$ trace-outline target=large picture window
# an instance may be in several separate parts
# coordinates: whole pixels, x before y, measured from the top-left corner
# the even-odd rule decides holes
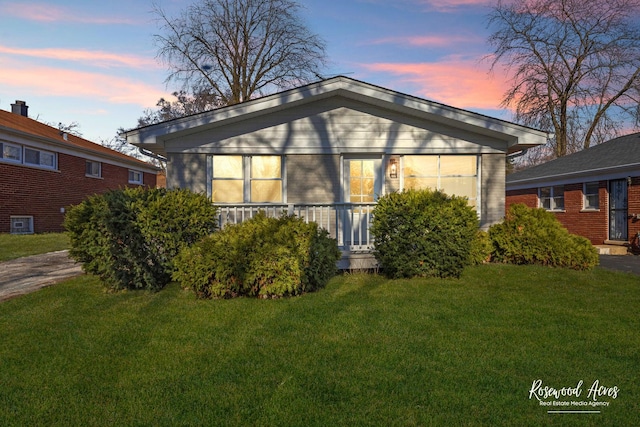
[[[404,189],[423,189],[428,188],[440,190],[450,195],[467,197],[471,206],[477,206],[478,166],[478,157],[474,155],[409,155],[403,157],[403,167]]]
[[[212,166],[212,200],[217,203],[241,203],[245,202],[260,203],[281,203],[283,199],[283,187],[282,156],[255,156],[222,155],[213,157]]]

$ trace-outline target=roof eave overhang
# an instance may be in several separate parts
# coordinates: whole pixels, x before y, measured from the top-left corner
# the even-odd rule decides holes
[[[128,165],[137,169],[144,169],[149,172],[157,172],[161,169],[153,165],[133,158],[129,159],[115,155],[94,150],[66,142],[59,141],[55,139],[29,133],[4,126],[0,126],[0,132],[4,132],[10,134],[26,139],[62,149],[84,154],[98,158],[109,159],[115,163]]]
[[[541,131],[491,117],[411,96],[373,85],[342,77],[338,77],[243,103],[132,130],[124,133],[129,143],[162,155],[166,155],[164,144],[166,139],[179,137],[267,114],[317,100],[334,96],[341,96],[349,99],[419,117],[428,120],[464,129],[505,141],[509,153],[545,144],[547,140],[547,134]]]

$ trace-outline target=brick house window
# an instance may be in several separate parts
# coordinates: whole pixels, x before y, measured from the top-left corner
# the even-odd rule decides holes
[[[589,182],[583,184],[583,210],[599,210],[599,182]]]
[[[85,171],[86,176],[98,178],[101,177],[101,164],[100,162],[92,161],[86,161],[86,173]]]
[[[5,160],[17,162],[22,163],[22,148],[21,146],[8,143],[4,142],[0,142],[0,158]]]
[[[28,165],[37,166],[50,169],[56,169],[56,154],[48,151],[33,149],[25,147],[24,152],[24,164]]]
[[[539,207],[543,208],[550,211],[560,211],[564,210],[564,186],[551,186],[547,187],[539,187]]]
[[[131,184],[137,184],[142,185],[143,183],[143,174],[141,171],[133,170],[129,170],[128,173],[128,182]]]
[[[50,169],[57,169],[57,157],[56,153],[24,146],[0,141],[0,160],[31,166]]]

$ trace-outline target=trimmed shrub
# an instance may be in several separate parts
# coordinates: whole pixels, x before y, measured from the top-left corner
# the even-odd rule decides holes
[[[82,264],[85,271],[99,276],[106,287],[113,290],[126,289],[139,289],[158,290],[164,287],[171,279],[174,258],[182,248],[193,244],[216,229],[217,211],[207,197],[187,190],[146,189],[138,187],[110,191],[100,195],[94,195],[69,210],[65,218],[64,225],[70,237],[71,245],[70,256]]]
[[[484,263],[490,261],[493,247],[488,233],[479,229],[476,234],[476,238],[471,241],[470,256],[470,261],[472,265],[479,265]]]
[[[375,255],[386,276],[393,278],[421,276],[426,277],[459,277],[466,266],[471,264],[471,250],[478,233],[478,219],[475,210],[469,206],[466,198],[447,195],[441,191],[423,190],[407,190],[382,196],[374,210],[371,232],[375,240]]]
[[[315,223],[305,223],[303,219],[286,215],[279,218],[269,218],[261,211],[256,217],[239,224],[226,226],[223,230],[207,237],[192,247],[184,248],[176,259],[173,279],[181,283],[183,287],[193,289],[198,298],[229,298],[239,296],[253,296],[263,298],[270,298],[296,295],[322,288],[337,271],[336,264],[341,255],[335,240],[330,238],[325,230],[318,229]]]
[[[597,251],[586,238],[571,234],[562,225],[553,214],[541,208],[530,208],[522,204],[514,204],[510,208],[503,222],[490,227],[489,234],[493,246],[492,261],[515,264],[534,264],[583,270],[592,268],[598,264],[598,255]]]

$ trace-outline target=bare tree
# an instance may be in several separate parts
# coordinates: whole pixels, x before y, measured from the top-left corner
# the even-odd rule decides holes
[[[275,89],[289,88],[317,79],[325,63],[325,46],[322,40],[305,26],[299,14],[300,5],[292,0],[197,0],[177,17],[170,17],[157,5],[153,6],[162,32],[154,36],[159,47],[158,55],[171,70],[166,82],[182,82],[182,89],[206,90],[218,96],[224,105],[239,103]]]
[[[493,31],[488,40],[494,49],[492,70],[500,63],[505,64],[514,77],[502,101],[502,107],[515,107],[515,121],[553,133],[552,148],[556,158],[609,139],[630,128],[638,127],[640,115],[640,0],[601,0],[597,2],[581,0],[526,0],[520,1],[498,0],[489,16],[489,26]]]
[[[142,116],[138,119],[138,127],[149,125],[210,110],[224,105],[220,97],[208,91],[201,91],[192,95],[182,90],[171,93],[176,100],[171,101],[164,98],[160,98],[156,105],[157,109],[145,109]]]

